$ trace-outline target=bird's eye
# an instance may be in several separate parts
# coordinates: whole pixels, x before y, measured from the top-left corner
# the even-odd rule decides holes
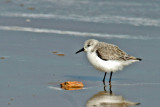
[[[90,47],[90,44],[88,44],[87,47]]]

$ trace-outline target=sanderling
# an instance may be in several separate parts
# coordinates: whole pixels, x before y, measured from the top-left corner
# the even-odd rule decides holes
[[[86,41],[85,40],[84,46],[85,47],[76,52],[76,54],[80,52],[85,51],[87,54],[88,59],[91,64],[98,70],[104,72],[105,72],[103,80],[104,85],[105,83],[105,79],[107,72],[110,73],[109,85],[110,84],[111,86],[111,83],[112,73],[123,69],[123,67],[138,61],[141,61],[142,59],[134,57],[134,56],[129,55],[125,52],[122,50],[117,46],[116,45],[103,42],[99,42],[99,41],[94,39],[90,39]]]

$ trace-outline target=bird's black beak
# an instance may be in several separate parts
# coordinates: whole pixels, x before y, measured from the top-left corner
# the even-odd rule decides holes
[[[80,52],[84,51],[84,48],[81,49],[74,54],[78,54]]]

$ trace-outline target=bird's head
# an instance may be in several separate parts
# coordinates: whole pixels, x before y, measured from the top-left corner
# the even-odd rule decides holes
[[[97,44],[98,42],[99,41],[94,39],[90,39],[86,41],[85,40],[84,47],[83,48],[76,52],[76,54],[83,51],[88,52],[92,52]]]

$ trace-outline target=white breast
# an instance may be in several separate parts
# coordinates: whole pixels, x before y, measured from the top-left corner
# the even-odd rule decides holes
[[[115,72],[119,70],[122,70],[124,66],[125,66],[132,63],[133,62],[135,61],[128,61],[130,62],[124,61],[112,60],[108,60],[106,61],[101,59],[97,56],[95,52],[89,53],[91,52],[87,52],[87,56],[90,63],[97,69],[103,72]]]

